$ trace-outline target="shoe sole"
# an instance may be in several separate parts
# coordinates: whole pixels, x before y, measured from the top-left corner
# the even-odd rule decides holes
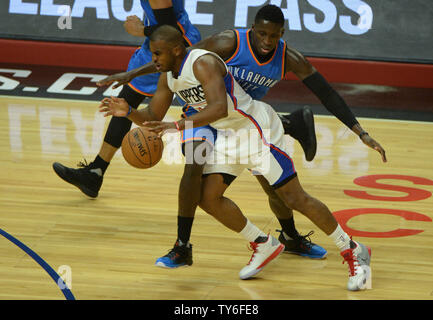
[[[299,255],[297,256],[307,257],[311,259],[319,260],[324,259],[327,257],[327,251],[324,255],[320,256],[317,255],[317,256],[301,253],[285,250],[284,253],[286,254]]]
[[[187,267],[191,266],[193,264],[187,264],[176,266],[168,266],[166,265],[162,262],[157,262],[156,261],[155,266],[168,269],[174,269],[178,268]]]
[[[312,161],[314,158],[316,154],[317,150],[317,143],[315,130],[314,121],[314,117],[312,112],[310,108],[306,107],[304,107],[303,112],[303,117],[307,128],[309,140],[309,144],[312,146],[310,151],[308,149],[306,153],[305,151],[305,156],[307,161]]]
[[[370,265],[366,266],[364,266],[364,269],[367,274],[367,276],[365,286],[363,289],[367,289],[368,290],[372,289],[372,273]],[[371,264],[371,254],[372,256],[371,248],[367,246],[366,247],[367,249],[369,254],[370,262]]]
[[[245,275],[240,277],[241,280],[245,280],[249,279],[253,277],[263,270],[263,268],[276,259],[284,250],[285,246],[282,244],[280,244],[276,250],[257,268],[251,271]]]
[[[55,161],[52,166],[55,172],[60,178],[66,182],[75,186],[76,187],[86,195],[92,198],[96,198],[98,196],[98,192],[95,193],[95,192],[85,187],[83,187],[74,183],[74,182],[69,180],[64,174],[63,176],[63,169],[59,167],[61,165],[56,162]]]

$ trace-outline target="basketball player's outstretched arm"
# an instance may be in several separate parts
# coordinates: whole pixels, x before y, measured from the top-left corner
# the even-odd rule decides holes
[[[140,126],[147,121],[161,121],[164,117],[173,100],[173,92],[168,88],[167,81],[167,77],[166,73],[163,73],[158,82],[157,89],[148,106],[145,108],[138,110],[130,107],[124,98],[115,98],[117,97],[104,98],[99,106],[99,111],[105,115],[103,116],[127,117],[136,124]]]
[[[193,69],[195,76],[202,86],[207,105],[199,112],[188,117],[188,120],[183,119],[173,122],[149,121],[144,123],[145,127],[154,132],[159,133],[169,129],[174,129],[181,130],[185,129],[185,121],[192,121],[194,127],[200,127],[216,121],[227,116],[227,95],[224,81],[223,79],[226,74],[226,69],[222,62],[212,55],[207,54],[199,58],[194,62]]]
[[[141,67],[124,72],[117,73],[109,76],[101,80],[96,83],[99,87],[105,86],[109,86],[115,82],[118,82],[111,88],[115,89],[123,85],[127,84],[135,78],[142,75],[150,74],[159,72],[156,67],[153,61],[146,64]]]
[[[227,60],[232,56],[235,51],[237,47],[237,38],[233,30],[226,30],[208,37],[190,47],[192,49],[196,48],[211,51],[219,55],[223,60]]]
[[[303,55],[294,49],[287,47],[285,64],[286,68],[285,72],[292,72],[316,95],[325,107],[357,135],[359,136],[363,143],[380,153],[383,162],[387,162],[385,151],[380,144],[371,137],[361,126],[350,109],[342,98],[330,85],[326,80],[308,61]]]

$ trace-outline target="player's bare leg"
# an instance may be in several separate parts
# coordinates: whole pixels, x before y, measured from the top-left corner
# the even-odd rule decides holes
[[[285,203],[280,198],[275,191],[269,184],[267,180],[261,175],[256,175],[257,179],[268,196],[269,206],[281,225],[281,230],[275,230],[281,233],[278,240],[286,246],[284,252],[298,255],[315,259],[322,259],[326,257],[327,251],[320,246],[312,242],[309,238],[315,231],[311,231],[305,235],[300,235],[296,228],[292,209],[287,207]]]
[[[238,206],[231,200],[223,195],[229,185],[224,182],[225,177],[221,174],[212,174],[207,176],[203,179],[202,190],[202,198],[200,204],[201,208],[228,228],[238,233],[250,242],[250,246],[253,251],[252,257],[248,263],[238,274],[241,279],[248,279],[254,276],[262,270],[266,265],[277,257],[284,250],[284,245],[271,235],[267,235],[248,220],[242,213]]]
[[[192,244],[189,242],[196,209],[199,203],[201,196],[201,191],[202,175],[205,161],[199,161],[206,157],[207,150],[210,146],[205,142],[201,141],[191,141],[184,144],[185,156],[185,165],[183,174],[180,182],[178,196],[177,238],[173,247],[167,254],[157,259],[155,265],[160,267],[171,268],[175,268],[192,265]],[[200,156],[194,157],[196,153],[200,152]]]
[[[371,250],[362,244],[354,241],[349,236],[340,226],[330,211],[325,204],[305,192],[299,182],[298,177],[294,177],[284,185],[276,189],[276,192],[289,208],[290,207],[300,212],[306,216],[328,236],[333,239],[349,268],[349,280],[347,286],[349,290],[359,290],[371,288],[371,275],[370,262]]]
[[[101,146],[98,156],[102,158],[105,162],[110,163],[113,158],[115,154],[119,148],[111,145],[104,141]]]

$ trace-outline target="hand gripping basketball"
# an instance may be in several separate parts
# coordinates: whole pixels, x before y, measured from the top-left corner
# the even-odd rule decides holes
[[[142,127],[136,127],[128,132],[123,139],[122,144],[122,154],[127,163],[136,168],[149,168],[155,166],[161,159],[164,147],[162,139],[156,133],[149,131]]]

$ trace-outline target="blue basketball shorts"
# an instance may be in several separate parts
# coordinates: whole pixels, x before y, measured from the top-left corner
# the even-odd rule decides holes
[[[182,146],[182,150],[184,150],[183,146],[186,142],[193,141],[205,141],[213,146],[216,140],[217,136],[217,130],[209,125],[193,128],[187,128],[181,132],[181,138],[180,138]],[[183,110],[182,118],[187,118],[196,113],[200,111],[190,106],[185,106],[181,109]],[[188,125],[186,122],[186,128]]]

